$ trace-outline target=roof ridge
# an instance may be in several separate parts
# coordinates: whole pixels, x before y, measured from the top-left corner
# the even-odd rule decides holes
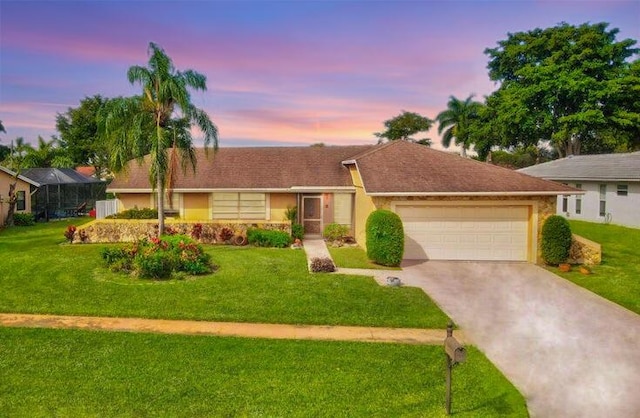
[[[371,145],[372,148],[354,156],[344,161],[356,160],[377,152],[383,150],[392,146],[404,140],[394,140],[381,144],[377,144]]]

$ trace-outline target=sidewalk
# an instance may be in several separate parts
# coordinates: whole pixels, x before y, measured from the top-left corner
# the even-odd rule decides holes
[[[9,327],[72,329],[130,332],[139,332],[194,335],[227,336],[251,338],[284,339],[317,340],[350,341],[393,343],[436,345],[442,344],[446,335],[446,330],[434,329],[386,328],[370,327],[300,325],[274,324],[239,323],[131,318],[90,317],[76,316],[20,314],[0,313],[0,326]],[[464,334],[460,331],[456,331],[456,338],[464,342]]]

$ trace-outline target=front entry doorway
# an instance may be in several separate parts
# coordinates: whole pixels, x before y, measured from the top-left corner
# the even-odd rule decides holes
[[[319,195],[315,195],[311,196],[303,196],[302,199],[303,214],[302,221],[304,227],[305,235],[315,235],[320,236],[322,233],[322,197]]]

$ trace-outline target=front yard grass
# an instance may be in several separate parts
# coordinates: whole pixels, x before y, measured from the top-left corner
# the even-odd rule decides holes
[[[434,328],[444,328],[449,320],[421,289],[408,287],[398,288],[381,287],[370,277],[307,273],[305,252],[292,250],[220,246],[205,246],[220,269],[214,274],[185,280],[153,281],[135,279],[106,270],[100,256],[101,244],[67,245],[62,232],[77,219],[39,224],[34,227],[15,227],[0,232],[0,312],[201,320],[242,322]]]
[[[555,269],[555,273],[585,288],[630,310],[640,314],[640,265],[639,261],[640,239],[640,229],[628,228],[619,226],[572,220],[570,223],[572,232],[593,241],[600,243],[602,248],[602,265],[592,266],[593,275],[583,275],[575,269],[568,273],[562,273]]]
[[[340,268],[369,269],[394,270],[398,270],[401,268],[383,266],[370,261],[365,251],[360,247],[329,247],[328,248],[336,266]]]
[[[338,342],[298,341],[98,332],[66,330],[0,328],[0,377],[0,409],[5,416],[177,416],[288,416],[292,417],[325,416],[343,417],[352,416],[415,416],[444,417],[445,378],[443,349],[439,346]],[[528,417],[525,399],[478,350],[468,347],[468,362],[453,369],[453,411],[455,415],[474,417]]]

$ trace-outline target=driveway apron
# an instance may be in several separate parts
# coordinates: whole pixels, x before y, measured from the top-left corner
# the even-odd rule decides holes
[[[537,266],[525,263],[457,262],[429,261],[405,266],[401,279],[406,285],[421,287],[465,332],[467,340],[478,346],[520,390],[527,399],[529,410],[533,417],[640,417],[640,316],[594,294]]]

